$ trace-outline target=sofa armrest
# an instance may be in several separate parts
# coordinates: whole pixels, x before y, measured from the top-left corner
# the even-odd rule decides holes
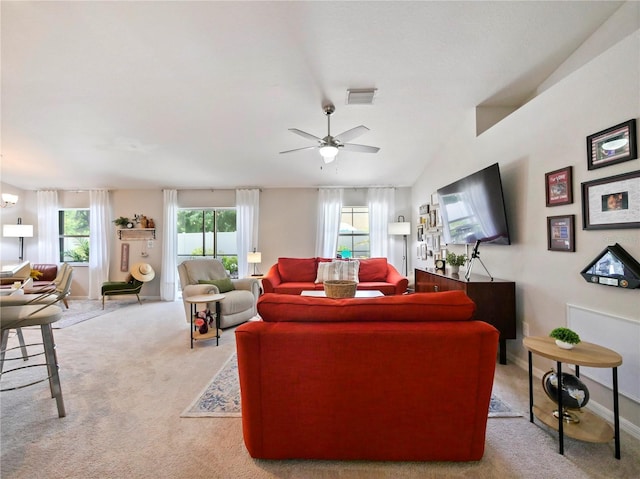
[[[273,293],[275,287],[281,284],[282,280],[280,276],[277,264],[274,264],[269,270],[262,280],[262,284],[264,293]]]
[[[386,282],[395,285],[395,294],[403,294],[407,291],[408,285],[408,279],[400,274],[397,270],[392,264],[388,263],[387,267],[388,267]]]
[[[232,282],[234,285],[235,289],[240,290],[245,290],[250,291],[257,300],[260,295],[260,286],[259,281],[255,278],[242,278],[240,279],[233,279]]]

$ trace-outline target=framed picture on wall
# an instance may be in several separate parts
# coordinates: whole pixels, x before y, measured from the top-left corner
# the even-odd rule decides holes
[[[572,186],[572,166],[568,166],[545,174],[545,181],[546,203],[546,207],[569,204],[573,203]]]
[[[575,252],[575,215],[566,215],[562,216],[555,216],[547,217],[547,226],[548,250],[552,251]]]
[[[129,244],[127,243],[122,243],[121,246],[121,254],[120,271],[124,272],[128,272],[129,270]]]
[[[582,183],[582,199],[583,229],[589,230],[594,229],[607,229],[640,228],[640,170]]]
[[[635,118],[619,124],[594,134],[587,136],[588,169],[591,170],[631,160],[637,158],[636,122]]]

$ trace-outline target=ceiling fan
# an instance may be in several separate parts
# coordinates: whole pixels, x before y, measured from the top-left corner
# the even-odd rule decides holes
[[[330,129],[330,117],[335,111],[335,106],[332,104],[328,104],[322,107],[327,119],[327,136],[320,138],[316,136],[295,128],[290,128],[289,131],[308,139],[318,141],[317,145],[279,152],[282,154],[303,150],[312,149],[318,149],[325,163],[329,163],[334,161],[340,149],[351,151],[369,153],[377,153],[379,148],[375,147],[350,143],[345,143],[365,133],[370,130],[366,126],[362,125],[353,128],[335,136],[331,136]]]

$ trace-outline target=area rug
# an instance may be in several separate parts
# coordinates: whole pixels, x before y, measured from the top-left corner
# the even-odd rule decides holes
[[[81,300],[68,299],[69,307],[67,310],[61,302],[60,305],[63,310],[62,318],[51,326],[55,329],[62,329],[82,322],[91,319],[95,318],[133,304],[138,305],[137,300],[125,299],[127,300],[109,300],[105,301],[105,307],[103,311],[102,306],[102,300]]]
[[[237,357],[235,352],[227,361],[211,381],[189,406],[182,412],[181,417],[189,418],[196,417],[241,417],[240,392],[238,373]],[[492,394],[488,417],[518,417],[523,415],[513,411],[508,404]]]

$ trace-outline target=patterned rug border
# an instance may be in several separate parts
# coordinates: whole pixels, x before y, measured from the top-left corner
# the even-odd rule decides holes
[[[235,372],[237,378],[237,357],[235,351],[225,362],[218,372],[214,376],[211,381],[207,384],[188,407],[184,410],[180,416],[185,418],[212,417],[230,417],[237,418],[241,417],[241,411],[227,411],[216,409],[212,410],[206,409],[207,400],[215,389],[214,385],[221,377],[223,380],[231,373]],[[237,404],[239,409],[239,384],[237,388],[238,394]],[[213,406],[218,409],[218,403]],[[232,400],[234,406],[236,402]],[[231,369],[227,368],[231,365]]]
[[[235,351],[225,362],[220,369],[186,409],[181,413],[180,417],[189,418],[209,417],[228,418],[241,418],[240,395],[237,368],[237,357]],[[510,405],[498,397],[492,394],[490,404],[489,418],[505,418],[522,417],[523,413],[515,412]]]

